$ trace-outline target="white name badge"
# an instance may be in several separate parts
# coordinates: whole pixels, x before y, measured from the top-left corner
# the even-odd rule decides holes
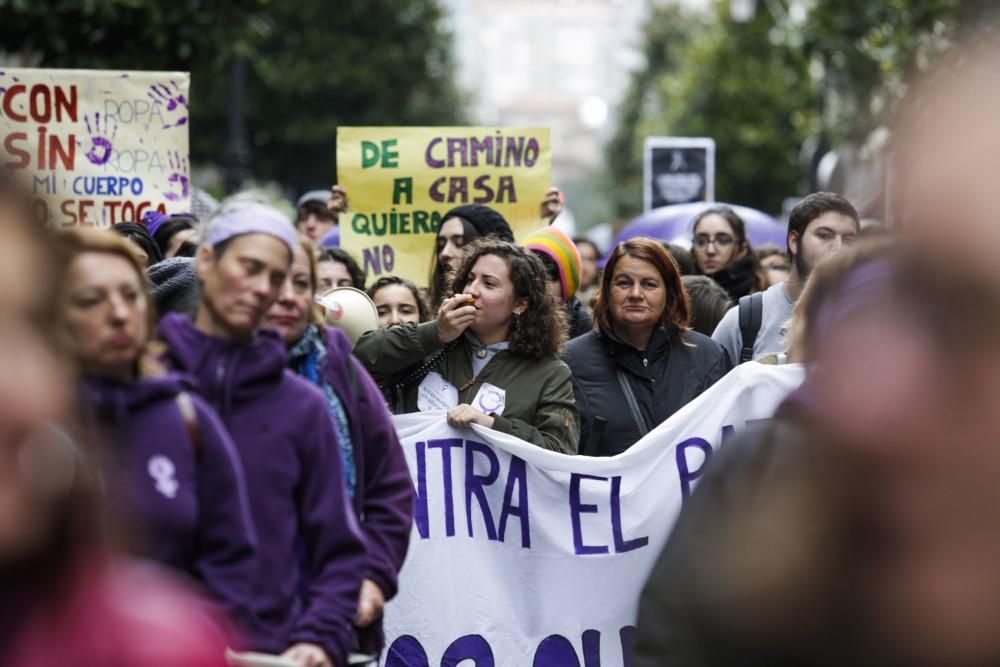
[[[502,415],[505,405],[505,390],[488,383],[484,383],[480,388],[475,397],[472,404],[473,408],[487,415],[493,414]]]
[[[457,388],[445,380],[438,372],[429,372],[418,388],[418,410],[423,411],[431,411],[450,410],[458,405],[459,397]]]

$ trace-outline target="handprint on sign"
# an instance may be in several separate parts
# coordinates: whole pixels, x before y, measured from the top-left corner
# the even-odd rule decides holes
[[[164,194],[165,198],[171,201],[177,201],[187,199],[190,193],[190,184],[188,172],[188,160],[180,155],[177,151],[168,151],[168,165],[174,171],[168,176],[167,180],[172,190]]]
[[[117,133],[117,124],[105,117],[102,129],[101,114],[95,111],[93,127],[88,116],[84,116],[86,128],[92,144],[86,154],[87,159],[94,165],[104,165],[110,160],[113,147],[112,143]]]
[[[160,83],[151,86],[147,94],[156,106],[165,104],[167,113],[176,112],[176,120],[163,126],[164,129],[186,125],[188,121],[188,102],[178,86],[174,81],[169,81],[169,85]]]

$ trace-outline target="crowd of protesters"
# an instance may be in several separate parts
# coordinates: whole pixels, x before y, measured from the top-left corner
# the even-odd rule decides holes
[[[0,375],[0,593],[0,662],[15,665],[217,665],[227,650],[273,653],[300,667],[346,666],[352,653],[376,657],[383,648],[382,609],[396,593],[413,521],[415,491],[391,415],[440,409],[458,430],[476,424],[568,456],[620,455],[741,363],[806,363],[806,379],[765,426],[744,432],[713,459],[654,568],[641,603],[633,664],[991,664],[1000,654],[990,620],[1000,611],[999,540],[984,513],[1000,508],[996,443],[996,259],[978,239],[995,233],[966,218],[982,211],[971,196],[959,237],[944,238],[934,223],[935,201],[914,185],[911,234],[863,239],[859,213],[847,198],[824,191],[805,196],[790,213],[785,247],[752,248],[743,219],[729,206],[708,206],[691,221],[690,250],[658,239],[634,237],[607,250],[553,227],[564,197],[553,188],[539,205],[538,229],[518,240],[503,214],[479,203],[459,206],[442,215],[426,280],[390,275],[370,281],[354,256],[339,246],[338,216],[348,209],[348,193],[338,186],[301,196],[294,221],[248,192],[199,214],[150,215],[103,230],[45,231],[32,221],[30,198],[13,178],[0,178],[1,355],[9,372]],[[316,297],[336,289],[367,290],[379,325],[355,338],[325,321]],[[915,115],[903,128],[914,143],[932,143],[942,119]],[[941,155],[992,166],[996,155],[973,147]],[[141,599],[159,610],[155,617],[130,612]],[[793,540],[773,533],[778,524],[797,528]],[[956,453],[949,459],[936,446],[948,441]],[[927,173],[913,170],[913,183],[927,185]],[[963,90],[962,78],[936,85]]]

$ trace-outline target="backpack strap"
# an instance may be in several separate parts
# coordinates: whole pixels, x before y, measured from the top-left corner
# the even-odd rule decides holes
[[[738,363],[742,364],[752,360],[754,347],[762,324],[763,304],[763,292],[758,292],[740,297],[738,306],[739,310],[739,325],[742,342],[742,346]]]
[[[176,397],[176,403],[183,419],[190,440],[194,455],[196,461],[200,459],[202,444],[201,432],[199,427],[197,413],[193,400],[190,394],[186,392],[180,392]]]

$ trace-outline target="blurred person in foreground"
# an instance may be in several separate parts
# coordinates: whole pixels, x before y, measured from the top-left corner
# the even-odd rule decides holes
[[[64,272],[57,326],[79,369],[83,421],[89,437],[108,444],[115,470],[122,472],[121,488],[109,488],[117,502],[130,508],[138,553],[184,574],[237,623],[248,626],[257,563],[255,557],[256,539],[249,515],[247,489],[239,457],[216,412],[195,393],[185,378],[168,372],[156,359],[159,349],[153,342],[155,318],[142,262],[129,242],[105,230],[81,228],[58,233],[54,247]]]
[[[86,443],[75,442],[54,424],[73,424],[75,411],[71,390],[74,380],[51,323],[57,320],[57,293],[60,269],[39,226],[30,217],[31,203],[4,175],[0,175],[0,226],[4,239],[0,250],[0,362],[0,496],[0,664],[11,667],[65,666],[72,667],[131,667],[135,665],[222,667],[226,638],[216,635],[217,626],[194,599],[156,570],[112,554],[107,526],[112,522],[100,499],[96,454]]]
[[[162,319],[158,331],[168,346],[167,360],[174,369],[193,375],[199,391],[218,412],[239,451],[250,494],[250,508],[259,543],[252,643],[255,650],[280,654],[301,667],[344,665],[355,640],[351,625],[356,616],[359,592],[366,570],[364,545],[345,485],[340,446],[322,390],[287,369],[288,355],[285,343],[277,332],[260,326],[280,293],[291,268],[298,239],[291,222],[275,208],[255,201],[239,200],[224,204],[207,221],[195,268],[203,287],[195,322],[177,312]]]
[[[403,451],[379,389],[358,360],[353,357],[351,341],[341,329],[324,326],[315,302],[317,278],[315,251],[309,241],[300,237],[293,254],[293,262],[277,299],[270,308],[263,324],[279,332],[289,351],[288,364],[290,369],[322,390],[337,435],[346,487],[365,539],[367,558],[354,622],[360,650],[365,654],[379,655],[383,642],[381,618],[384,605],[398,591],[398,575],[407,551],[413,517],[413,487]]]
[[[991,278],[956,267],[928,273],[929,251],[906,242],[896,246],[863,244],[817,268],[804,295],[792,355],[809,366],[805,382],[784,402],[771,422],[739,434],[711,458],[699,485],[686,504],[641,598],[634,665],[863,665],[972,667],[1000,662],[1000,569],[1000,532],[995,521],[1000,509],[1000,450],[1000,413],[996,409],[1000,378],[1000,285]]]
[[[820,264],[857,240],[860,229],[859,216],[852,204],[844,198],[832,193],[820,192],[809,195],[796,204],[790,214],[787,235],[788,252],[793,261],[788,280],[770,286],[763,292],[739,300],[737,304],[727,312],[711,336],[724,347],[734,365],[766,355],[784,352],[787,344],[787,322],[811,272]]]
[[[600,287],[593,300],[596,329],[568,343],[563,358],[572,370],[573,388],[581,418],[581,453],[597,456],[612,456],[625,451],[646,434],[721,378],[731,368],[724,350],[711,339],[688,328],[690,305],[675,264],[661,243],[651,238],[635,237],[619,244],[610,254],[601,279]]]

